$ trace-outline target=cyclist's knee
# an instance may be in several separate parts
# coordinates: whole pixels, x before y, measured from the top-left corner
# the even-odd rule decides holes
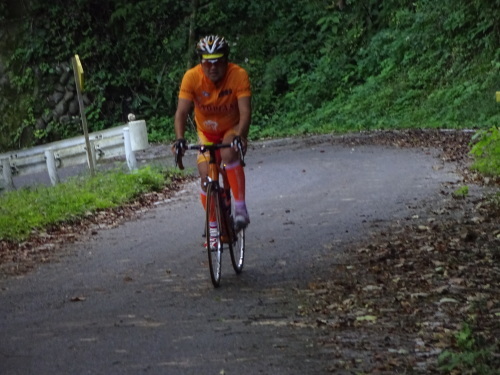
[[[221,150],[221,155],[222,159],[225,164],[231,164],[239,160],[239,154],[232,148],[226,148]]]
[[[206,184],[206,180],[205,178],[201,178],[200,180],[200,184],[202,191],[206,192],[207,190]]]
[[[206,187],[205,184],[208,173],[208,164],[205,162],[200,162],[202,163],[198,163],[198,168],[200,179],[200,184],[203,191],[206,191]]]

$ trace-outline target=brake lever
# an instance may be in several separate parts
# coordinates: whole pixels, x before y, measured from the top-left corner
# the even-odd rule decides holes
[[[237,147],[239,152],[240,158],[240,160],[242,167],[245,167],[244,154],[241,139],[238,139],[236,142]]]
[[[181,170],[184,170],[184,168],[182,156],[182,149],[178,147],[176,147],[175,165]]]

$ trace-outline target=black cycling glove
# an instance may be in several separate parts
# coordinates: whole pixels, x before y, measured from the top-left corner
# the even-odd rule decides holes
[[[175,159],[175,163],[182,171],[184,168],[184,164],[183,166],[182,158],[184,155],[184,153],[187,148],[187,143],[185,139],[181,138],[177,140],[174,142],[172,149],[174,151]]]
[[[177,152],[178,151],[180,150],[183,151],[187,149],[187,143],[185,139],[184,138],[180,138],[175,141],[174,146]]]

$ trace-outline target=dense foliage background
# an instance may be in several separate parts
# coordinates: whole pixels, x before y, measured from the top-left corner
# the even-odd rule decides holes
[[[170,141],[173,137],[173,117],[179,83],[185,70],[193,61],[193,41],[208,33],[223,34],[231,43],[231,59],[249,70],[254,92],[254,114],[250,137],[257,138],[331,131],[355,131],[368,129],[422,127],[455,128],[490,128],[500,123],[500,109],[494,99],[495,91],[500,91],[500,0],[339,0],[272,0],[241,1],[237,0],[75,0],[70,3],[60,0],[33,0],[26,2],[7,0],[0,8],[0,102],[0,152],[81,134],[78,117],[57,121],[53,115],[56,105],[52,98],[63,73],[68,73],[70,58],[79,53],[85,72],[88,120],[91,131],[119,125],[130,111],[146,120],[151,141]]]

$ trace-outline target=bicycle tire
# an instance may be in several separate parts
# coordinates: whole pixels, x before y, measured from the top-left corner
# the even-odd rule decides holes
[[[230,223],[232,234],[232,241],[229,246],[231,261],[234,270],[238,275],[242,272],[244,264],[245,250],[245,229],[241,229],[238,231],[235,229],[233,220],[231,215]]]
[[[214,183],[209,183],[207,187],[206,220],[206,236],[208,257],[211,280],[214,287],[219,287],[221,278],[221,273],[223,244],[219,235],[222,233],[222,219],[220,202],[219,189]],[[215,249],[212,249],[210,245],[212,241],[210,230],[210,218],[214,209],[217,225],[218,236],[217,237],[217,245]]]

